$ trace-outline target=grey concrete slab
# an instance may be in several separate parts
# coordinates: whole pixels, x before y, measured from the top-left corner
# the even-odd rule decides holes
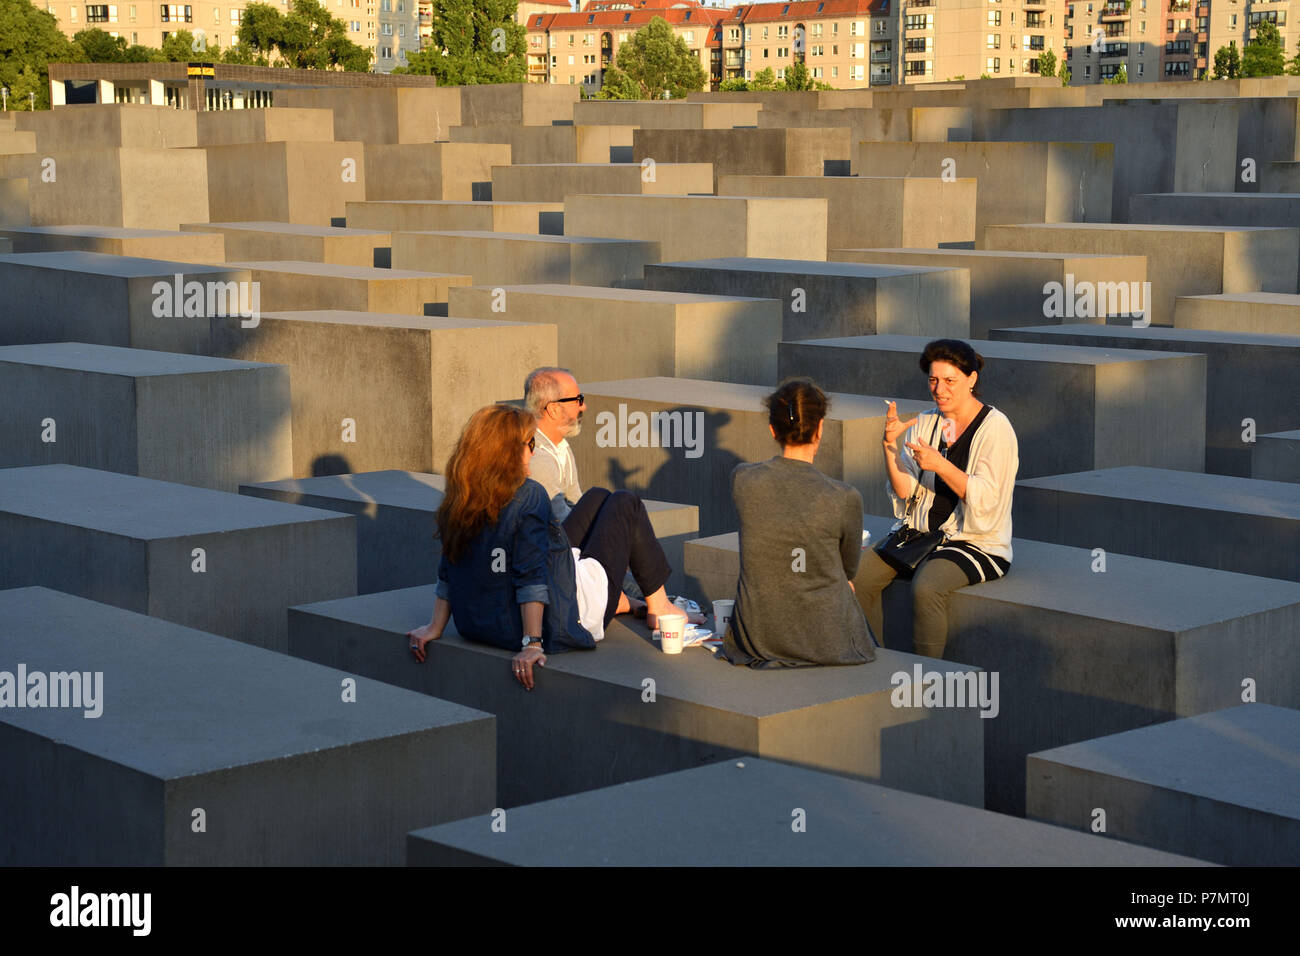
[[[0,177],[0,223],[16,226],[25,226],[31,224],[30,199],[28,189],[28,179],[24,177]]]
[[[870,246],[906,246],[935,247],[942,242],[975,241],[976,179],[945,180],[941,178],[849,176],[725,176],[719,178],[718,195],[820,197],[828,199],[827,240],[828,248],[854,248]]]
[[[645,263],[661,261],[659,242],[574,235],[546,235],[475,231],[396,232],[393,237],[393,267],[401,269],[429,269],[448,270],[469,275],[473,284],[520,284],[551,283],[632,288],[641,287]]]
[[[406,199],[473,200],[478,191],[491,183],[493,167],[511,163],[511,148],[506,144],[437,142],[414,144],[388,144],[366,143],[365,149],[367,175],[366,200],[402,200]]]
[[[631,490],[646,498],[692,503],[700,508],[700,534],[711,535],[736,528],[738,520],[730,492],[730,472],[740,463],[766,460],[780,451],[772,440],[762,399],[770,394],[771,388],[688,379],[659,377],[582,383],[587,402],[584,433],[571,444],[584,484]],[[883,456],[878,451],[887,406],[884,398],[834,393],[816,463],[826,474],[850,483],[862,493],[866,510],[889,511]],[[924,402],[899,400],[899,415],[910,416],[933,406]]]
[[[990,226],[978,248],[1036,251],[1146,255],[1150,287],[1147,319],[1155,326],[1171,326],[1178,296],[1259,291],[1294,293],[1300,257],[1300,230],[1257,227],[1132,224],[1088,222]]]
[[[707,162],[676,163],[656,162],[652,168],[639,162],[615,163],[610,162],[527,164],[517,162],[512,165],[496,165],[491,170],[492,200],[505,201],[563,202],[571,195],[587,193],[687,195],[692,193],[709,194],[713,191],[714,178],[711,164]]]
[[[294,260],[232,261],[231,268],[247,269],[259,288],[264,311],[303,311],[336,310],[415,315],[431,315],[444,311],[451,287],[470,284],[469,276],[457,273],[418,271],[402,268],[384,268]]]
[[[250,222],[181,224],[182,231],[219,234],[224,238],[225,254],[223,261],[289,260],[367,267],[386,265],[391,243],[390,233],[385,231],[279,222]]]
[[[347,206],[347,223],[352,227],[400,231],[475,231],[561,235],[563,231],[563,203],[470,201],[388,200],[383,201],[349,202]]]
[[[335,114],[336,142],[295,142],[277,141],[211,146],[193,152],[206,157],[208,215],[183,215],[178,221],[194,222],[206,219],[216,222],[249,221],[271,221],[330,225],[334,218],[344,216],[346,202],[367,199],[365,142],[344,139],[338,110]]]
[[[1151,468],[1127,467],[1023,480],[1017,483],[1012,516],[1018,536],[1091,549],[1097,548],[1161,560],[1300,582],[1300,486],[1283,482]]]
[[[0,347],[0,468],[61,463],[70,464],[225,491],[236,491],[241,482],[273,480],[289,474],[291,466],[290,387],[288,367],[100,345],[56,343]]]
[[[1300,430],[1257,435],[1257,443],[1252,455],[1252,477],[1273,481],[1300,482]]]
[[[1097,807],[1105,810],[1106,834],[1112,838],[1232,866],[1294,866],[1300,863],[1300,712],[1257,702],[1031,754],[1028,763],[1028,815],[1034,819],[1074,829],[1089,830]]]
[[[199,488],[68,465],[0,468],[0,589],[42,585],[281,652],[286,646],[285,610],[289,605],[355,594],[355,520],[349,516]]]
[[[1177,193],[1134,195],[1130,201],[1129,222],[1198,225],[1300,228],[1300,195],[1281,193],[1249,192],[1181,192]]]
[[[1096,221],[1124,222],[1133,194],[1234,189],[1240,167],[1236,160],[1240,110],[1233,100],[1203,101],[1130,101],[1103,106],[1006,104],[1014,107],[975,110],[971,139],[1011,142],[1065,140],[1109,145],[1113,153],[1113,174],[1106,177],[1112,184],[1109,210]],[[1146,84],[1133,84],[1129,93],[1147,97]],[[1115,87],[1096,87],[1096,92],[1109,94]]]
[[[559,364],[572,370],[579,381],[653,375],[772,385],[776,382],[777,346],[782,337],[782,304],[769,298],[549,284],[480,286],[452,290],[448,306],[451,315],[551,324],[557,328]]]
[[[1204,329],[1217,331],[1290,335],[1300,335],[1300,294],[1258,292],[1196,296],[1179,296],[1176,302],[1173,326],[1182,329]]]
[[[929,335],[937,337],[966,337],[969,333],[969,279],[961,270],[920,266],[881,266],[806,260],[734,257],[660,263],[646,267],[646,288],[720,295],[758,296],[781,300],[783,317],[782,336],[784,340],[882,333]]]
[[[977,344],[986,364],[981,375],[981,399],[1006,413],[1017,434],[1020,478],[1132,464],[1200,471],[1205,465],[1205,356],[1199,354],[1043,345],[993,340]],[[917,364],[928,339],[919,336],[878,335],[781,343],[779,376],[807,375],[833,391],[925,400],[930,397],[926,377]],[[1062,428],[1062,410],[1067,408],[1071,427]]]
[[[1060,142],[855,142],[851,169],[856,176],[973,178],[977,181],[975,240],[980,243],[988,228],[997,223],[1108,222],[1112,196],[1113,149],[1109,144],[1074,142],[1073,137],[1064,136]]]
[[[1293,193],[1300,192],[1300,161],[1276,161],[1263,164],[1260,174],[1259,185],[1261,190],[1272,193]]]
[[[495,125],[491,126],[456,126],[449,130],[451,142],[501,143],[510,145],[512,162],[522,164],[565,163],[613,163],[622,151],[630,160],[633,141],[633,125],[584,125],[550,126]]]
[[[874,662],[858,666],[754,671],[718,661],[704,648],[691,648],[679,655],[663,655],[640,623],[616,619],[595,651],[551,654],[532,692],[524,692],[509,674],[511,652],[465,641],[450,631],[430,646],[426,664],[413,662],[403,634],[428,620],[434,602],[432,585],[294,608],[290,613],[290,654],[486,710],[498,716],[498,793],[501,806],[509,807],[692,767],[718,759],[754,754],[969,804],[980,803],[982,738],[988,723],[975,708],[893,707],[891,675],[917,666],[941,672],[957,668],[910,654],[882,650]]]
[[[408,836],[408,866],[804,866],[1194,866],[1200,861],[1073,833],[1055,827],[751,757],[677,772],[510,810],[505,833],[493,833],[487,816],[421,829]],[[796,820],[802,820],[806,829],[795,830]]]
[[[235,282],[236,298],[252,303],[251,274],[245,269],[81,252],[50,252],[0,256],[0,298],[8,304],[0,322],[0,345],[11,345],[69,341],[194,354],[211,354],[210,317],[224,312],[211,293]],[[199,283],[201,295],[190,296],[191,283]],[[225,312],[232,315],[240,310],[227,300]]]
[[[215,265],[226,261],[224,238],[216,232],[186,232],[152,229],[133,229],[105,226],[10,226],[0,227],[0,235],[10,241],[11,247],[3,251],[19,253],[78,251]]]
[[[1300,335],[1274,335],[1165,328],[1136,329],[1122,326],[1066,325],[992,331],[991,335],[1000,341],[1120,350],[1142,350],[1149,355],[1156,353],[1200,353],[1206,358],[1205,420],[1205,471],[1249,477],[1251,451],[1258,434],[1300,426],[1300,382],[1294,374],[1300,358]],[[1196,406],[1183,406],[1181,396],[1170,394],[1154,399],[1171,411],[1196,415]],[[1123,464],[1156,464],[1136,461]]]
[[[640,195],[574,195],[565,198],[565,230],[574,235],[654,240],[662,251],[658,262],[733,256],[825,261],[828,200],[818,198]]]
[[[362,594],[425,585],[435,580],[441,547],[436,535],[436,514],[445,493],[445,477],[438,475],[392,470],[242,485],[240,494],[352,514],[357,518],[357,593]],[[667,585],[671,594],[682,591],[683,544],[698,535],[698,509],[693,506],[657,501],[644,502],[653,527],[674,572]]]
[[[526,375],[535,368],[556,363],[556,332],[551,326],[498,321],[336,310],[265,313],[254,330],[224,323],[213,329],[213,350],[240,360],[281,363],[292,369],[293,433],[293,476],[301,478],[397,468],[419,472],[441,471],[470,414],[487,404],[519,398]]]
[[[949,248],[941,249],[898,248],[886,249],[843,249],[828,251],[830,260],[882,265],[964,269],[969,272],[970,337],[988,340],[992,328],[1042,324],[1050,320],[1052,283],[1058,284],[1063,301],[1077,302],[1074,290],[1087,284],[1096,289],[1099,283],[1140,283],[1146,280],[1146,265],[1144,256],[1077,255],[1065,253],[1004,251]],[[1094,318],[1080,317],[1080,321],[1106,322],[1107,316],[1099,312]],[[881,329],[916,334],[906,329]]]
[[[712,163],[715,182],[725,174],[793,176],[821,176],[830,173],[847,174],[852,148],[849,129],[828,127],[765,129],[734,128],[714,129],[652,129],[639,123],[640,128],[633,132],[633,160],[639,163],[648,158],[658,163],[707,162]],[[752,126],[747,122],[726,124],[730,126]],[[736,103],[733,108],[745,108]],[[725,104],[707,104],[717,107]]]
[[[998,674],[1001,709],[985,730],[986,807],[1004,812],[1025,813],[1025,757],[1034,751],[1231,706],[1241,701],[1242,681],[1249,676],[1259,687],[1260,700],[1290,708],[1300,703],[1300,584],[1106,552],[1102,564],[1094,551],[1015,538],[1011,571],[1000,581],[957,589],[949,600],[949,632],[944,656]],[[731,534],[688,542],[686,553],[687,580],[709,599],[734,596],[739,569],[738,540]],[[886,647],[906,651],[912,647],[911,582],[894,580],[883,594],[883,628]],[[869,515],[863,524],[879,544],[893,520]]]
[[[5,755],[7,783],[0,791],[0,814],[6,822],[0,860],[6,866],[214,866],[394,865],[402,862],[407,830],[489,811],[495,804],[495,720],[485,713],[128,611],[43,588],[0,591],[0,666],[10,673],[72,673],[83,678],[83,693],[98,683],[98,715],[87,720],[85,707],[0,709],[0,751]],[[350,680],[355,699],[344,699]]]

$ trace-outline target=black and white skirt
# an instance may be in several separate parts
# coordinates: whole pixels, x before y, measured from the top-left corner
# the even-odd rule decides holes
[[[950,561],[959,566],[967,576],[968,582],[972,585],[998,579],[1009,570],[1010,562],[1000,557],[989,555],[970,542],[962,540],[950,540],[933,551],[927,560],[941,559]]]

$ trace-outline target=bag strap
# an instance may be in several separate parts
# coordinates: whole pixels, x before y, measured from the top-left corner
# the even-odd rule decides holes
[[[909,500],[903,518],[904,524],[908,523],[922,487],[921,479],[925,470],[919,470],[917,477],[917,486]],[[930,439],[931,446],[938,431],[939,423],[941,416],[936,416]]]

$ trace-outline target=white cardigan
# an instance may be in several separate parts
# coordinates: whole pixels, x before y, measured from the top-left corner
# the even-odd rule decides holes
[[[954,540],[968,541],[989,555],[1012,561],[1012,498],[1018,467],[1018,442],[1010,422],[1003,413],[989,405],[989,413],[972,437],[966,470],[968,480],[965,499],[959,499],[953,512],[940,528]],[[919,467],[905,447],[906,442],[927,443],[940,413],[935,408],[918,416],[917,422],[906,430],[902,438],[904,453],[897,458],[909,481],[908,497],[899,498],[887,476],[886,485],[896,518],[903,518],[908,500],[915,489]],[[912,527],[927,531],[930,508],[935,500],[933,471],[926,471],[910,523]],[[936,448],[943,430],[941,419],[934,443]]]

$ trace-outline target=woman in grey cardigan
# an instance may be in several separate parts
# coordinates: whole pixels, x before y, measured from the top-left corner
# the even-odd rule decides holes
[[[732,472],[731,491],[739,516],[740,573],[735,609],[718,656],[732,663],[752,667],[861,664],[875,659],[873,639],[851,585],[861,557],[863,503],[859,491],[825,475],[812,464],[821,441],[829,400],[811,380],[795,379],[785,382],[766,400],[772,437],[781,445],[781,454],[765,462],[738,465]]]

